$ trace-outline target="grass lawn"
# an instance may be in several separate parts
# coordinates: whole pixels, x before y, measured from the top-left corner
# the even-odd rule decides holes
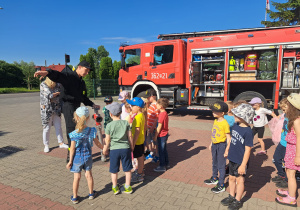
[[[31,92],[39,92],[40,90],[36,88],[36,89],[29,90],[26,88],[21,88],[17,87],[15,88],[0,88],[0,94],[11,93],[16,93]]]

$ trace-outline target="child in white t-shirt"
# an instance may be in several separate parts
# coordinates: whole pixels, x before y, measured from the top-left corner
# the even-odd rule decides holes
[[[268,124],[268,120],[266,115],[272,115],[272,117],[276,117],[276,115],[271,111],[265,108],[262,108],[262,102],[260,98],[259,97],[255,97],[248,103],[252,105],[252,106],[255,111],[255,115],[253,119],[253,126],[252,130],[254,137],[257,133],[258,135],[258,140],[261,146],[261,151],[258,152],[257,155],[265,155],[266,153],[265,145],[263,139],[263,137],[265,129],[265,125]]]

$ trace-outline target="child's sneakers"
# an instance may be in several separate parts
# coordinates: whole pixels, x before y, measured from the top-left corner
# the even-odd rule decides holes
[[[132,175],[131,182],[140,182],[144,180],[144,179],[142,175],[137,173],[133,173]]]
[[[218,182],[218,178],[215,178],[211,177],[211,178],[204,181],[205,184],[210,185],[217,184]]]
[[[217,184],[216,186],[211,189],[212,192],[217,193],[224,192],[225,190],[225,185],[224,184],[222,185]]]
[[[96,191],[94,190],[92,194],[89,194],[89,199],[92,200],[96,197]]]
[[[228,207],[229,210],[237,210],[241,208],[242,208],[243,204],[241,201],[237,201],[236,198]]]
[[[228,206],[233,203],[233,202],[235,199],[235,197],[234,197],[229,194],[229,196],[225,198],[222,200],[221,199],[221,204],[224,206]]]
[[[120,192],[118,185],[115,187],[112,186],[112,190],[115,196],[116,195]]]
[[[126,194],[130,194],[133,193],[132,187],[130,185],[127,189],[124,184],[121,188],[121,192]]]
[[[153,157],[150,153],[149,155],[147,155],[145,159],[148,160],[149,159],[153,159]]]
[[[71,201],[73,204],[77,204],[79,202],[77,196],[75,199],[72,195],[71,197]]]
[[[159,161],[159,157],[155,156],[154,156],[151,162],[156,163]]]
[[[166,167],[162,166],[159,166],[153,170],[156,172],[165,172],[166,171]]]

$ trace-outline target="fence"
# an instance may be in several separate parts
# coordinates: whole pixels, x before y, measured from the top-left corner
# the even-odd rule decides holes
[[[88,97],[93,97],[110,96],[114,96],[119,95],[119,89],[118,80],[114,79],[103,79],[101,80],[97,79],[95,80],[86,81],[85,80],[88,93]]]

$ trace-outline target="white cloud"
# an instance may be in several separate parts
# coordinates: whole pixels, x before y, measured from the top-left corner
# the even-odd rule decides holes
[[[135,38],[121,37],[105,37],[101,39],[103,40],[107,40],[107,43],[113,43],[111,42],[118,43],[122,42],[137,43],[144,43],[148,41],[144,38],[137,38],[139,37]]]

